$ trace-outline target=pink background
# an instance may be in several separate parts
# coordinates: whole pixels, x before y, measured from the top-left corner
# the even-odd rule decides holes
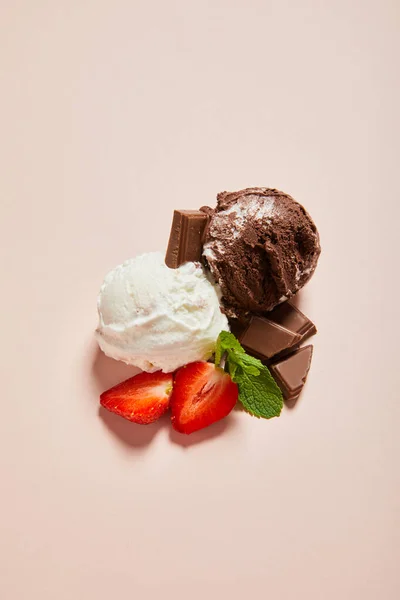
[[[398,274],[400,91],[398,74],[400,10],[396,0],[283,1],[261,0],[159,1],[107,0],[4,0],[0,7],[1,71],[0,119],[1,277],[1,434],[0,596],[5,599],[71,600],[120,598],[185,598],[369,600],[399,598],[400,444]],[[107,270],[137,253],[166,247],[173,208],[213,204],[216,192],[254,185],[274,186],[288,192],[308,208],[320,229],[323,251],[316,275],[301,295],[300,304],[319,326],[309,380],[297,408],[268,423],[235,411],[225,422],[185,439],[171,432],[167,419],[143,429],[98,411],[98,394],[133,371],[100,355],[94,342],[97,291]]]

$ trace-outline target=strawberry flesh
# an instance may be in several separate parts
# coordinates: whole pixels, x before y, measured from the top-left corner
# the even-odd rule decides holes
[[[100,399],[101,405],[108,410],[130,421],[141,424],[148,424],[154,422],[166,412],[168,408],[173,387],[173,375],[170,373],[162,373],[162,371],[154,373],[141,373],[115,386],[101,394]]]
[[[189,434],[206,427],[228,415],[236,404],[238,396],[238,387],[232,380],[229,374],[224,372],[221,368],[207,362],[194,362],[179,369],[175,375],[173,392],[171,398],[172,424],[175,430],[182,433]]]

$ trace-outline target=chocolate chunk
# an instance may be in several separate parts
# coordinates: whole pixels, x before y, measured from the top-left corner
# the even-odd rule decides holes
[[[299,396],[305,383],[311,363],[313,348],[312,344],[299,349],[275,363],[269,366],[270,371],[275,380],[282,391],[286,403],[289,407],[293,407]]]
[[[273,310],[265,314],[264,317],[254,317],[248,321],[233,319],[230,322],[231,330],[246,348],[249,353],[266,361],[277,354],[281,357],[291,351],[317,332],[316,328],[312,321],[290,302],[284,302]]]
[[[249,353],[263,360],[268,359],[300,343],[302,339],[300,335],[264,317],[255,316],[252,317],[248,326],[239,336],[239,341]]]
[[[237,319],[229,319],[229,323],[231,331],[240,342],[242,338],[242,336],[248,327],[249,323],[249,321],[241,321]]]
[[[312,321],[290,302],[284,302],[267,314],[268,319],[301,336],[301,343],[316,333],[317,331],[316,327]]]
[[[177,268],[182,264],[189,261],[200,261],[202,253],[203,241],[204,232],[209,219],[208,215],[200,211],[192,210],[175,210],[174,213],[168,247],[165,260],[167,266],[171,268]]]

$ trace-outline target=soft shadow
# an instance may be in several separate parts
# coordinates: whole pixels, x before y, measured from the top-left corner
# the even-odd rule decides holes
[[[118,438],[122,443],[131,448],[140,448],[148,445],[162,428],[166,426],[169,419],[169,415],[165,415],[155,422],[147,425],[142,425],[136,424],[125,419],[108,411],[104,408],[99,406],[99,415],[109,431]]]
[[[115,360],[108,357],[96,346],[94,353],[92,364],[92,373],[100,393],[105,391],[111,387],[139,373],[140,369]]]
[[[292,410],[296,407],[299,401],[300,397],[300,396],[294,399],[290,400],[288,400],[284,399],[284,405],[287,409]]]
[[[165,426],[166,420],[164,417],[154,423],[147,425],[141,425],[133,423],[119,416],[108,411],[100,405],[98,414],[108,430],[126,446],[132,448],[140,448],[148,445],[152,440],[161,428]],[[93,355],[91,371],[99,393],[103,392],[115,385],[139,373],[140,369],[112,359],[108,357],[96,346]]]
[[[304,300],[304,295],[303,290],[298,291],[293,297],[290,298],[290,303],[297,307],[300,311],[304,312],[302,308],[302,305],[303,307],[305,303]]]
[[[169,435],[171,442],[186,448],[210,440],[223,434],[235,428],[235,421],[231,414],[227,417],[208,427],[188,435],[180,433],[171,428]]]
[[[153,439],[162,428],[169,427],[171,431],[169,435],[171,442],[186,448],[212,439],[235,427],[234,420],[231,415],[224,419],[204,429],[189,435],[181,434],[172,429],[169,411],[157,421],[148,425],[141,425],[133,423],[99,406],[98,414],[107,429],[125,445],[130,448],[141,448],[150,444]],[[99,392],[103,392],[115,385],[139,373],[139,369],[108,357],[96,346],[92,361],[92,374]],[[240,410],[239,402],[236,409]]]

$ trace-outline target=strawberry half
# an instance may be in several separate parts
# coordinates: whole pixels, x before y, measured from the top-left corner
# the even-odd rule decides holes
[[[168,408],[173,386],[173,375],[170,373],[162,373],[162,371],[154,373],[141,373],[113,387],[101,394],[100,399],[101,405],[108,410],[133,422],[141,424],[148,424],[154,422],[166,412]]]
[[[207,362],[195,362],[179,369],[175,375],[174,387],[171,399],[171,406],[172,414],[171,418],[174,429],[179,432],[188,434],[206,427],[228,415],[236,404],[238,396],[238,387],[232,380],[229,374],[224,372],[221,368]]]

